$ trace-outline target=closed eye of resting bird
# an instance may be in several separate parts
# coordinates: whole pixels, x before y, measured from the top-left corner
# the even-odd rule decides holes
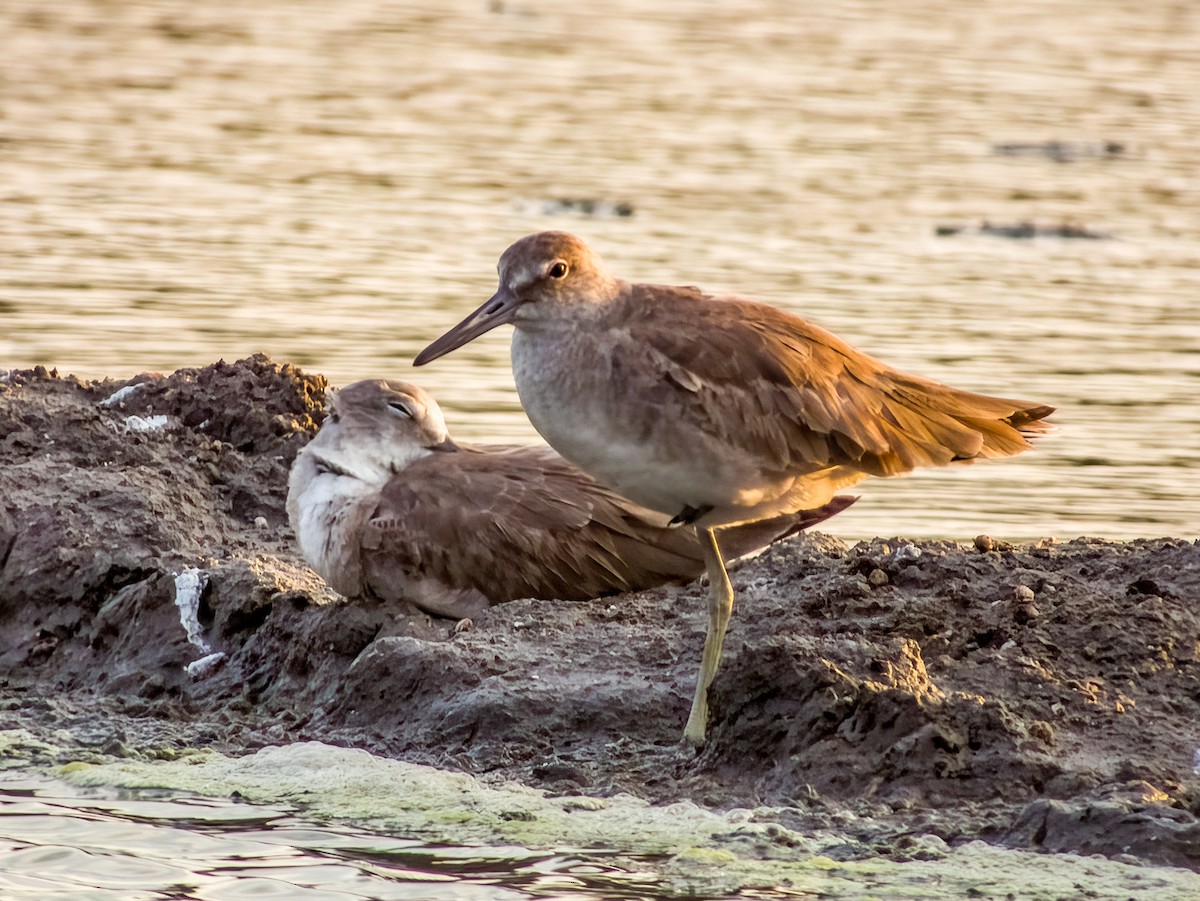
[[[669,517],[642,508],[602,487],[548,447],[471,447],[450,441],[438,404],[420,388],[396,381],[367,380],[350,384],[332,396],[331,412],[316,436],[298,455],[289,477],[288,514],[304,556],[332,588],[345,595],[408,602],[429,613],[459,619],[475,615],[489,605],[519,598],[581,600],[695,578],[705,572],[705,555],[696,535],[667,527]],[[842,496],[816,509],[722,530],[719,538],[723,552],[738,557],[821,521],[854,502]]]
[[[725,523],[750,521],[827,503],[837,491],[870,476],[895,476],[920,467],[1010,456],[1030,448],[1030,439],[1053,430],[1044,420],[1052,406],[967,392],[899,371],[863,353],[817,325],[773,307],[739,297],[713,297],[696,288],[629,283],[609,274],[581,239],[562,231],[527,235],[506,250],[499,261],[499,288],[492,298],[418,355],[415,366],[434,360],[501,324],[513,324],[512,363],[517,390],[530,421],[553,448],[601,482],[636,502],[694,526],[705,549],[711,583],[708,632],[685,738],[699,745],[705,738],[708,687],[714,677],[734,596],[712,530]]]

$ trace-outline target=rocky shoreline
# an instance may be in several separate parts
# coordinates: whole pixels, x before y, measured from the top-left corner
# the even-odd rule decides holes
[[[1122,861],[1200,869],[1200,779],[1194,770],[1200,731],[1200,544],[1182,538],[1119,542],[1083,539],[1029,546],[880,539],[851,546],[819,534],[784,540],[733,573],[738,602],[716,684],[709,743],[698,753],[679,744],[704,628],[704,591],[698,583],[583,603],[520,601],[493,607],[466,633],[413,612],[346,600],[331,593],[298,557],[284,512],[288,466],[321,422],[327,380],[258,356],[162,376],[87,382],[38,369],[10,372],[0,383],[0,730],[24,730],[28,764],[96,758],[169,759],[196,747],[236,756],[275,745],[314,740],[562,795],[632,795],[656,806],[686,800],[714,810],[749,808],[787,833],[835,835],[819,851],[832,859],[920,856],[932,838],[951,846],[977,839],[1012,848],[1104,855]],[[182,573],[192,573],[200,633],[181,626]]]

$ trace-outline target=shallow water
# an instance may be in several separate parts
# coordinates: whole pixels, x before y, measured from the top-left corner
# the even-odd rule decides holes
[[[19,897],[170,898],[330,897],[627,899],[637,897],[888,899],[948,901],[969,897],[1031,901],[1084,897],[1105,901],[1190,901],[1200,896],[1200,876],[1188,870],[1068,854],[1041,854],[970,841],[950,847],[936,836],[938,817],[908,835],[902,861],[884,853],[842,860],[846,847],[836,829],[816,828],[810,836],[789,830],[770,807],[713,812],[684,800],[655,807],[625,794],[603,799],[543,793],[515,783],[488,784],[466,774],[443,771],[313,742],[271,747],[236,757],[186,750],[173,760],[97,759],[85,763],[19,731],[0,733],[7,771],[0,779],[0,897]],[[61,781],[47,781],[40,767],[22,774],[17,768],[29,752],[54,754]],[[859,830],[867,820],[832,818]]]
[[[595,5],[469,0],[426,6],[363,0],[332,4],[144,2],[8,0],[0,9],[0,368],[44,364],[92,378],[205,364],[264,351],[329,375],[336,385],[371,375],[411,379],[435,393],[460,439],[532,440],[510,380],[506,334],[496,334],[417,372],[411,356],[492,293],[495,258],[519,235],[550,227],[581,232],[622,276],[743,292],[807,315],[881,358],[951,384],[1057,404],[1061,435],[1015,461],[864,486],[865,501],[828,525],[841,536],[1007,537],[1196,535],[1195,496],[1200,493],[1200,185],[1195,164],[1200,150],[1200,6],[1160,0],[1122,7],[1083,0],[800,4],[765,0],[729,7],[693,0],[652,7],[631,0]],[[978,233],[981,223],[1084,226],[1111,239],[1007,238]],[[605,201],[590,215],[554,198]],[[965,233],[938,236],[938,226],[966,226]],[[1042,151],[1041,141],[1082,142]]]
[[[480,848],[441,846],[307,820],[292,809],[198,797],[164,790],[84,789],[42,778],[0,780],[0,896],[8,901],[39,901],[49,898],[132,901],[169,898],[202,901],[279,898],[325,901],[358,899],[451,901],[539,899],[616,899],[661,896],[655,877],[606,865],[594,851],[589,857],[531,851],[517,847]],[[737,897],[770,897],[759,893]]]

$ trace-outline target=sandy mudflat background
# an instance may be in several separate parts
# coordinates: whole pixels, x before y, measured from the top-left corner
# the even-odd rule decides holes
[[[1125,543],[1079,539],[1020,546],[881,539],[852,545],[816,534],[782,542],[734,572],[737,606],[714,692],[710,741],[699,754],[679,745],[704,629],[704,589],[696,583],[579,604],[524,600],[494,607],[469,630],[332,595],[298,557],[284,512],[287,467],[321,421],[327,380],[260,356],[161,376],[86,382],[36,370],[10,372],[0,384],[0,728],[30,738],[7,749],[9,764],[35,767],[80,760],[155,761],[206,748],[237,757],[273,745],[315,740],[473,776],[486,786],[514,782],[555,795],[634,796],[657,806],[687,800],[712,811],[751,810],[750,821],[772,824],[755,855],[801,855],[786,836],[804,836],[803,852],[841,861],[935,857],[977,838],[999,847],[1085,854],[1144,866],[1141,879],[1200,867],[1200,782],[1192,768],[1200,737],[1200,545],[1171,537]],[[190,677],[184,667],[204,655],[180,626],[175,576],[193,567],[207,580],[199,612],[207,642],[225,658],[206,674]],[[103,402],[129,383],[140,386],[117,403]],[[167,418],[159,430],[137,428],[155,415]]]

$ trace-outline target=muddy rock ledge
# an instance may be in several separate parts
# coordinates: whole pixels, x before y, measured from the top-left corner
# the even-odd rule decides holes
[[[850,547],[818,534],[782,542],[734,573],[739,604],[714,692],[710,741],[699,755],[678,745],[704,629],[703,588],[693,584],[580,604],[520,601],[491,609],[465,634],[411,612],[349,602],[329,592],[296,554],[284,510],[287,470],[320,423],[327,380],[259,357],[123,381],[87,382],[38,369],[0,375],[0,726],[69,742],[71,755],[167,756],[196,745],[233,753],[309,738],[559,792],[632,793],[657,803],[686,798],[717,808],[773,808],[772,819],[794,830],[835,830],[845,838],[823,852],[835,857],[910,853],[924,834],[952,843],[978,837],[1006,845],[1200,868],[1200,781],[1193,769],[1200,732],[1200,545],[1169,539],[1118,543],[1084,539],[1034,547],[879,540]],[[185,632],[176,600],[194,599],[201,631]]]

